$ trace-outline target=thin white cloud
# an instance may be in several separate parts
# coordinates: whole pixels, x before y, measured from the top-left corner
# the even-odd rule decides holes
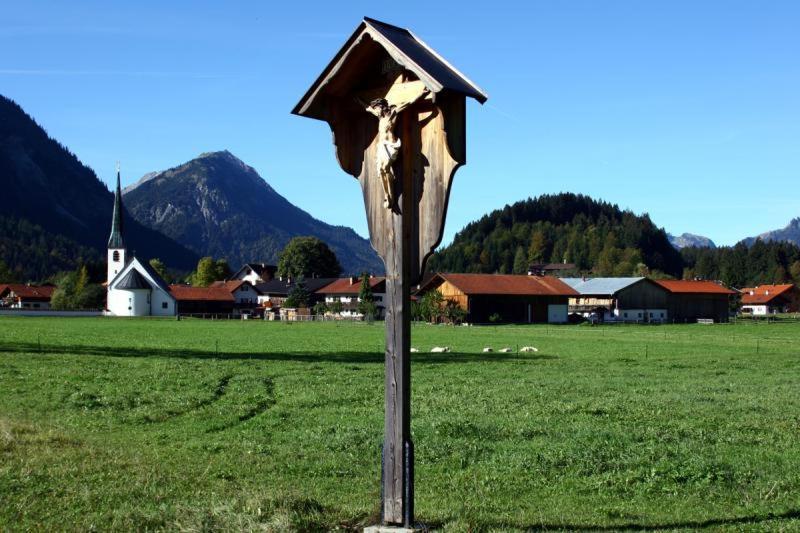
[[[236,76],[206,73],[198,73],[174,71],[135,71],[107,70],[79,70],[57,69],[0,69],[0,75],[17,76],[117,76],[140,77],[179,77],[201,79],[209,79],[230,78]]]

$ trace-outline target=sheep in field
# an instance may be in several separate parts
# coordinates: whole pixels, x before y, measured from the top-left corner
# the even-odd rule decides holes
[[[485,353],[493,352],[493,349],[490,347],[484,347],[482,351]]]
[[[417,353],[420,351],[416,348],[412,347],[411,349],[410,347],[410,352],[413,353]]]
[[[438,347],[434,347],[431,349],[431,353],[445,353],[450,352],[450,347],[440,347],[436,346]]]
[[[519,352],[524,353],[538,352],[538,349],[534,347],[530,346],[525,346],[521,348],[520,348]]]
[[[504,353],[509,353],[513,351],[512,348],[508,347],[504,347],[499,350],[499,352]]]

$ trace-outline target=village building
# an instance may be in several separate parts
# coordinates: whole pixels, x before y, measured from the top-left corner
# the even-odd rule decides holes
[[[37,286],[25,284],[0,284],[0,307],[14,309],[43,310],[50,309],[50,303],[55,287],[51,285]]]
[[[499,321],[514,323],[532,323],[536,322],[565,323],[568,319],[568,298],[578,296],[577,292],[559,278],[524,275],[480,274],[461,274],[437,273],[425,284],[420,287],[418,294],[423,295],[430,290],[438,290],[446,300],[453,301],[462,309],[467,312],[467,321],[473,323],[487,323],[499,317]]]
[[[174,284],[169,286],[170,293],[176,302],[176,313],[182,315],[217,316],[229,316],[235,314],[236,298],[226,287],[195,287],[187,285]]]
[[[229,292],[234,298],[234,314],[251,313],[259,304],[259,297],[262,293],[252,283],[246,280],[236,279],[224,281],[218,281],[211,284],[209,288],[223,288]]]
[[[692,280],[655,280],[656,283],[668,290],[667,306],[668,312],[674,322],[696,322],[700,320],[712,320],[716,322],[729,322],[731,297],[738,293],[714,281]]]
[[[326,305],[331,306],[338,302],[342,305],[342,310],[338,314],[343,317],[363,317],[358,308],[360,301],[359,296],[364,277],[350,277],[337,279],[316,291],[320,295],[324,298]],[[376,308],[376,319],[384,318],[385,314],[386,279],[383,277],[369,276],[368,281]]]
[[[248,263],[243,265],[240,269],[231,276],[231,280],[242,280],[247,281],[252,285],[257,285],[257,284],[269,281],[275,278],[275,274],[277,270],[277,266],[264,263]]]
[[[580,294],[569,299],[569,312],[593,320],[609,322],[617,321],[628,322],[666,322],[670,317],[668,310],[668,292],[664,287],[645,277],[606,277],[602,278],[561,278],[565,282]]]
[[[570,275],[575,275],[577,271],[576,265],[572,263],[539,263],[531,264],[528,269],[528,275],[539,276],[551,276],[562,277]]]
[[[277,278],[257,284],[254,288],[259,291],[258,299],[258,306],[268,311],[277,311],[282,307],[284,302],[292,290],[297,284],[297,280],[289,278]],[[305,288],[309,296],[308,306],[312,308],[315,304],[324,299],[324,296],[318,293],[318,290],[337,280],[339,278],[304,278],[303,281]]]
[[[744,288],[740,291],[742,295],[740,310],[758,316],[762,316],[771,314],[797,312],[800,311],[800,288],[793,284],[781,284],[777,285],[762,285],[750,288]]]

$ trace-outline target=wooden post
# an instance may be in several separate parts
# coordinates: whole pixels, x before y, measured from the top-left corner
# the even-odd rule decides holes
[[[393,251],[386,260],[386,308],[385,405],[384,440],[382,458],[382,524],[413,527],[414,473],[413,465],[414,455],[410,424],[411,413],[410,350],[410,293],[412,234],[414,228],[412,212],[415,143],[413,139],[412,114],[402,116],[402,128],[406,141],[403,146],[399,186],[399,212],[394,213],[392,218],[390,242]]]

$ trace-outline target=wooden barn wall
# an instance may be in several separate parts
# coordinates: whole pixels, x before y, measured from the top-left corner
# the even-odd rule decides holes
[[[667,309],[669,293],[662,287],[646,281],[642,281],[628,287],[620,291],[617,296],[618,308],[623,309]]]
[[[671,294],[668,299],[669,306],[668,307],[669,317],[677,322],[693,322],[699,319],[713,319],[717,322],[728,322],[729,316],[729,310],[728,295],[722,294],[678,294]]]
[[[468,321],[476,323],[484,323],[489,322],[489,317],[495,313],[500,315],[502,322],[521,323],[528,323],[528,305],[531,305],[532,322],[548,322],[548,305],[568,305],[568,296],[526,296],[504,295],[476,295],[469,297]]]
[[[468,312],[468,297],[459,289],[448,281],[444,281],[437,289],[443,296],[447,300],[457,302],[460,308]]]

